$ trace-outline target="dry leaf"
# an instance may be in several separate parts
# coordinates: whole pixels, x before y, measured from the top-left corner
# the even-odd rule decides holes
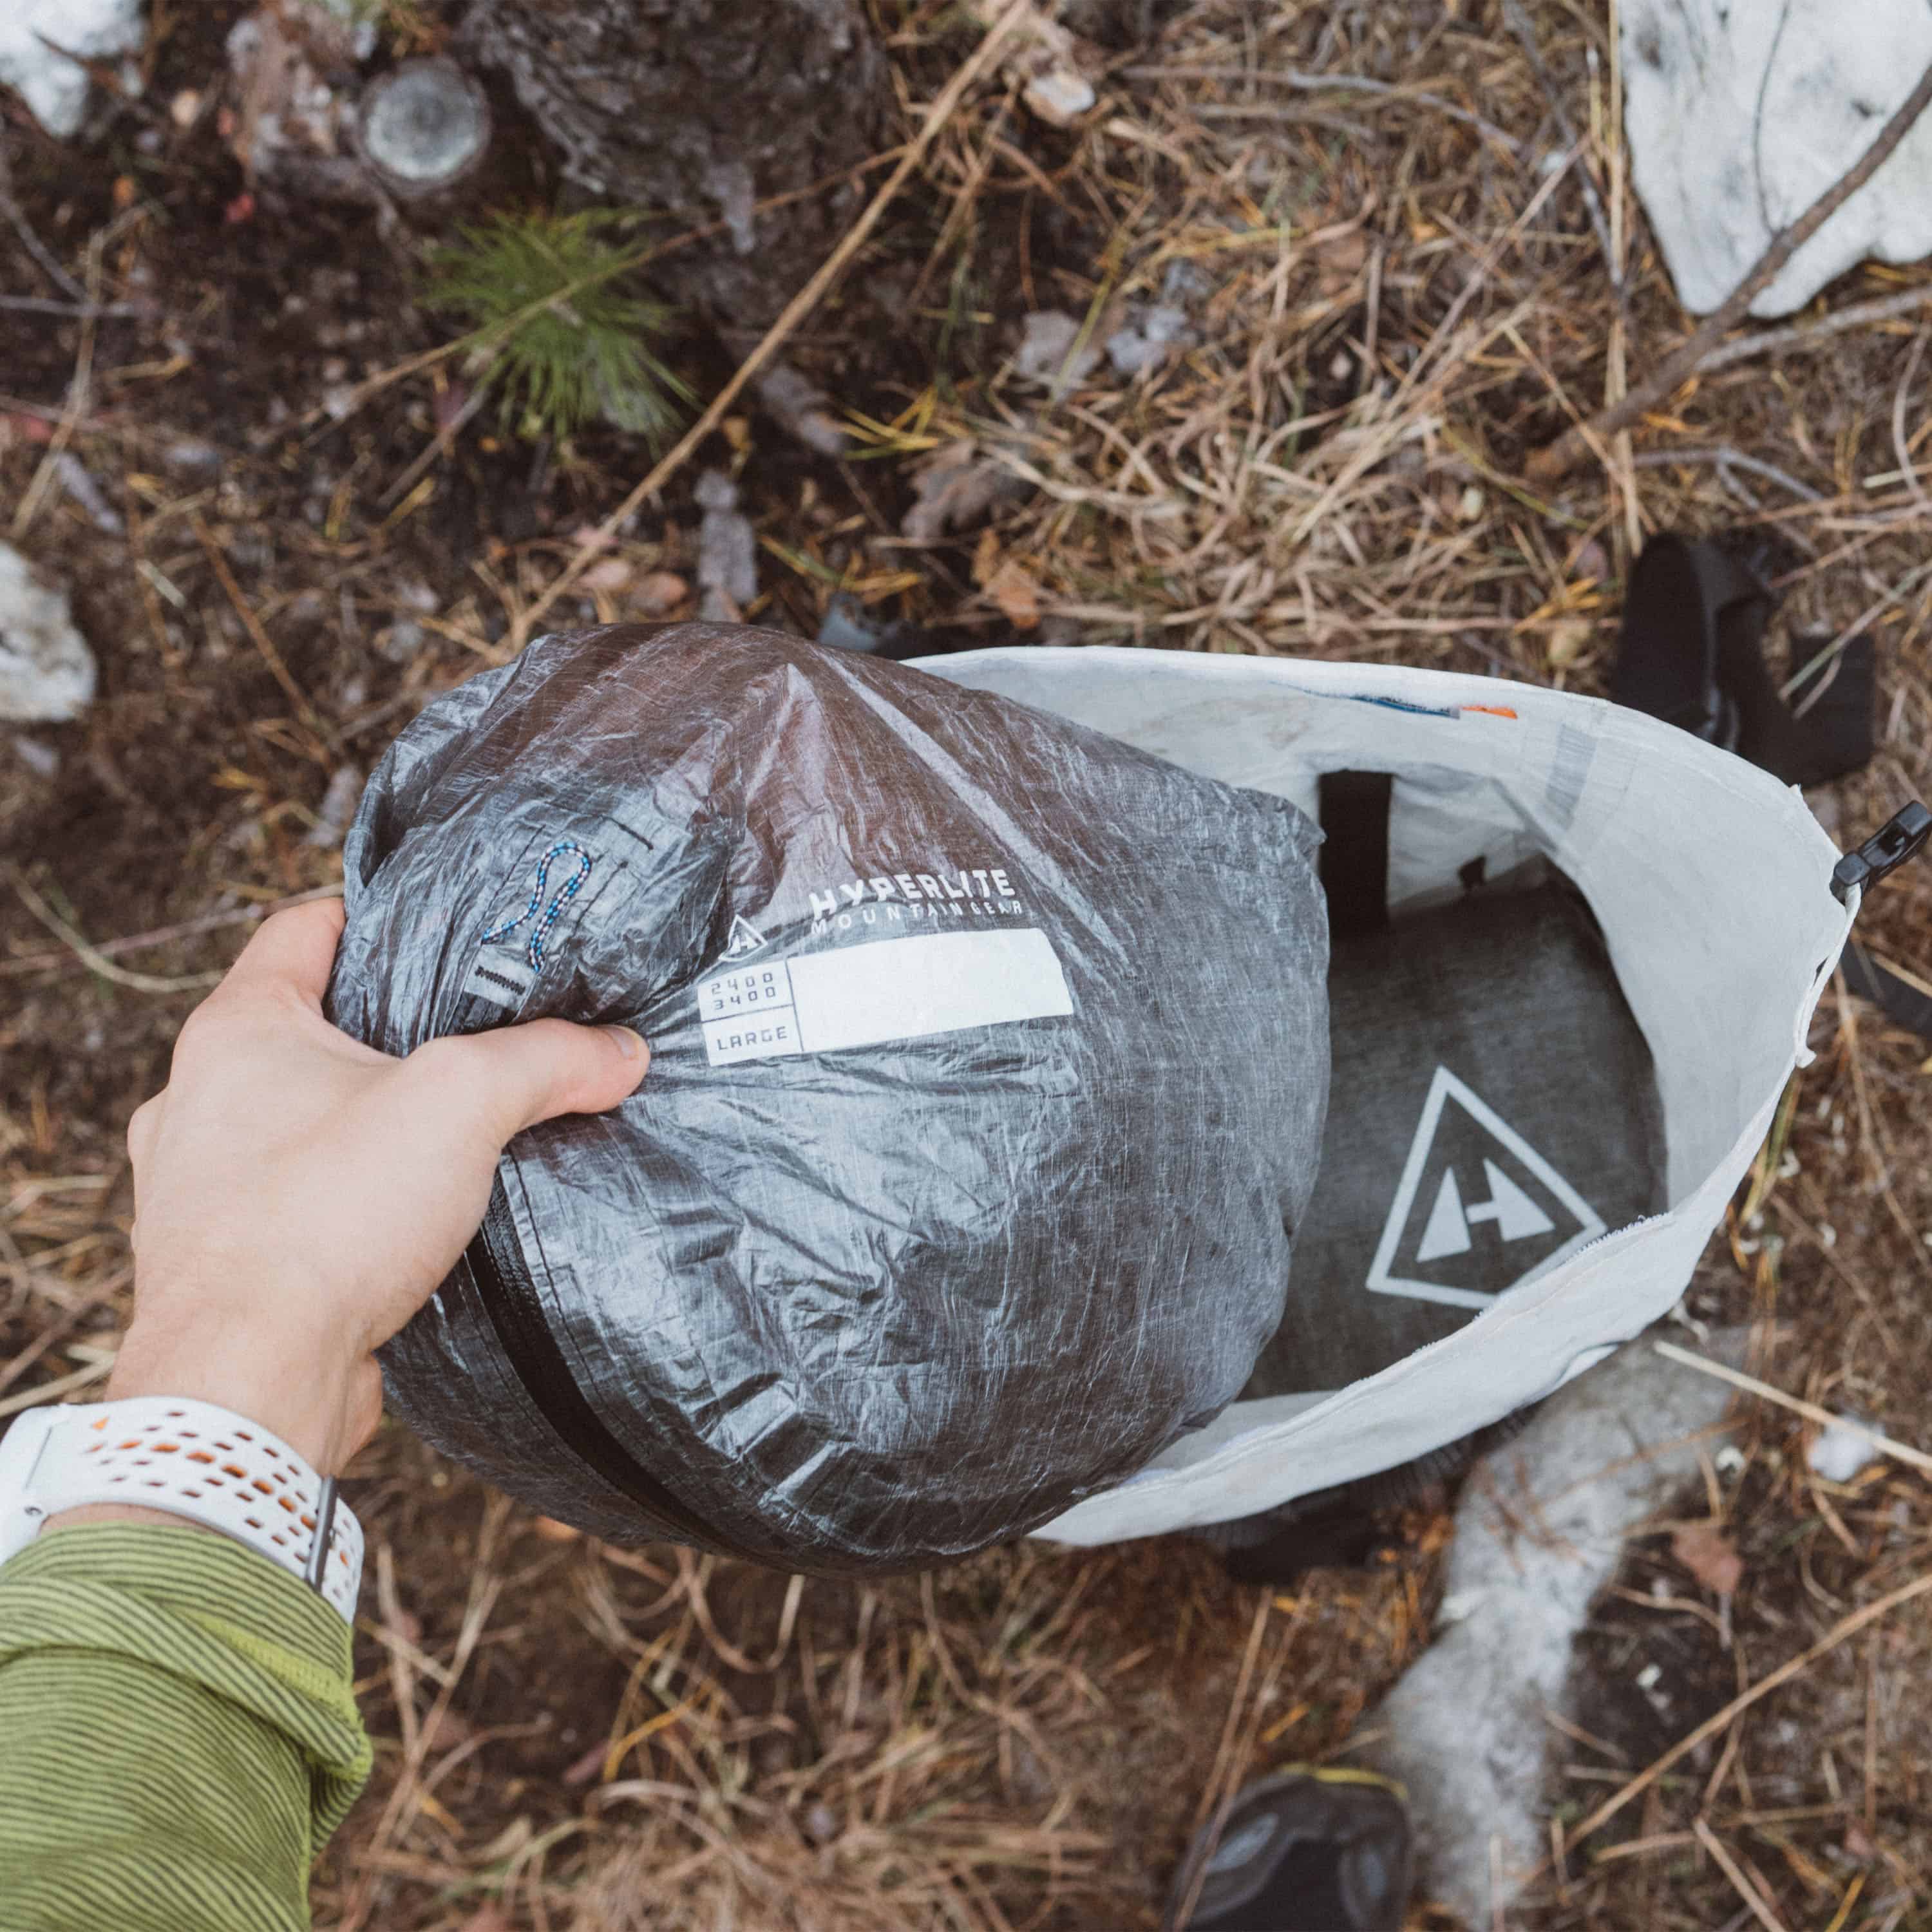
[[[452,1750],[470,1742],[478,1735],[477,1728],[470,1720],[452,1708],[446,1708],[424,1730],[423,1738],[427,1749],[432,1753]]]
[[[578,581],[586,590],[614,592],[622,590],[630,583],[634,572],[633,564],[621,556],[610,556],[602,559],[582,573]]]
[[[1318,242],[1313,248],[1318,266],[1318,292],[1326,298],[1340,295],[1352,287],[1367,261],[1369,249],[1368,238],[1361,229],[1355,228]]]
[[[1586,620],[1567,618],[1551,625],[1546,647],[1546,662],[1552,669],[1564,669],[1575,664],[1586,652],[1593,635],[1593,626]]]
[[[226,50],[238,104],[229,145],[247,174],[274,173],[310,158],[333,159],[342,151],[345,109],[340,100],[322,76],[352,60],[346,26],[324,8],[286,8],[271,3],[238,22],[228,35]]]
[[[1009,560],[1000,566],[987,586],[988,593],[1003,615],[1020,631],[1029,631],[1036,627],[1040,620],[1040,586],[1018,562]]]
[[[1728,1532],[1718,1522],[1707,1521],[1678,1527],[1672,1532],[1671,1544],[1673,1557],[1701,1586],[1722,1596],[1734,1594],[1742,1577],[1744,1565]]]
[[[781,426],[817,452],[835,458],[844,454],[850,441],[846,430],[832,413],[829,398],[820,388],[790,364],[781,362],[758,378],[757,386],[760,399]]]
[[[1098,366],[1102,352],[1100,344],[1112,325],[1093,328],[1083,345],[1082,338],[1085,326],[1081,320],[1061,310],[1030,311],[1024,318],[1022,337],[1013,357],[1014,373],[1028,380],[1058,388],[1081,383]]]
[[[500,1904],[493,1901],[483,1905],[464,1922],[460,1932],[514,1932],[512,1922]]]
[[[963,528],[976,521],[1000,501],[1024,493],[1025,486],[997,463],[979,453],[977,443],[970,438],[956,441],[934,452],[920,467],[914,480],[918,499],[902,520],[902,533],[914,543],[930,544],[940,541],[949,531]]]
[[[534,1520],[532,1526],[536,1534],[543,1540],[559,1544],[572,1542],[580,1539],[582,1532],[574,1526],[547,1516],[538,1516]]]
[[[653,617],[664,616],[682,604],[690,595],[689,586],[682,578],[673,572],[662,571],[649,574],[637,583],[626,600],[628,607],[641,616]]]
[[[1607,580],[1611,573],[1610,561],[1604,547],[1594,538],[1586,540],[1577,550],[1570,565],[1570,573],[1574,578],[1600,583]]]

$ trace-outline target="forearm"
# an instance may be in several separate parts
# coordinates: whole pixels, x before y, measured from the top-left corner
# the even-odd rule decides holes
[[[380,1419],[380,1381],[374,1354],[431,1293],[476,1230],[506,1142],[539,1120],[616,1106],[643,1078],[648,1052],[634,1033],[544,1020],[429,1044],[398,1060],[347,1038],[322,1012],[342,910],[318,902],[271,917],[178,1041],[168,1088],[136,1112],[128,1130],[135,1187],[136,1305],[107,1393],[110,1401],[200,1400],[255,1425],[322,1478],[339,1473]],[[100,1507],[70,1509],[0,1566],[0,1932],[289,1932],[305,1926],[311,1859],[367,1779],[370,1751],[350,1696],[350,1634],[341,1614],[274,1561],[214,1533]],[[298,1516],[285,1462],[268,1478],[231,1472]],[[38,1519],[18,1490],[0,1495],[0,1523]],[[242,1509],[248,1528],[284,1544]],[[346,1569],[328,1587],[346,1596]]]
[[[186,1526],[106,1523],[50,1530],[0,1571],[0,1924],[9,1932],[94,1932],[104,1925],[140,1925],[144,1932],[295,1932],[308,1926],[307,1885],[312,1858],[367,1779],[370,1752],[350,1696],[349,1631],[334,1611],[294,1578],[224,1538]]]

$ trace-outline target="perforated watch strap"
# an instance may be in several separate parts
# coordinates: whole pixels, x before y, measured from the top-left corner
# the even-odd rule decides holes
[[[50,1515],[88,1504],[119,1503],[175,1514],[224,1533],[304,1580],[323,1525],[322,1479],[295,1450],[262,1426],[212,1405],[186,1398],[144,1397],[109,1403],[28,1412],[0,1443],[0,1559],[33,1535]],[[354,1514],[338,1501],[328,1525],[319,1592],[352,1624],[361,1580],[364,1538]]]

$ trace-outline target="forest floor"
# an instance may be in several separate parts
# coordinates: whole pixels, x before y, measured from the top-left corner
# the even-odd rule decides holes
[[[752,410],[729,418],[703,460],[736,472],[760,543],[756,620],[815,635],[835,594],[944,648],[1012,640],[1101,641],[1429,665],[1601,692],[1634,550],[1663,529],[1761,539],[1792,633],[1870,632],[1882,664],[1877,758],[1811,802],[1844,844],[1932,784],[1923,313],[1741,360],[1695,382],[1554,489],[1523,482],[1526,457],[1656,362],[1687,328],[1629,190],[1602,0],[1533,0],[1539,68],[1495,0],[1364,5],[1202,0],[1109,56],[1098,109],[1069,131],[1041,126],[998,77],[967,98],[844,280],[791,344],[850,429],[845,459],[809,454]],[[370,217],[253,201],[221,136],[222,42],[238,0],[160,10],[142,91],[86,143],[56,145],[1,100],[17,218],[0,222],[0,290],[44,305],[0,311],[0,490],[14,541],[67,587],[102,662],[100,693],[80,722],[1,736],[0,1415],[99,1382],[128,1308],[128,1115],[164,1078],[173,1033],[265,908],[340,880],[340,801],[423,703],[514,649],[525,611],[588,544],[596,560],[547,614],[566,623],[691,609],[699,520],[687,467],[606,542],[592,533],[650,465],[650,450],[613,430],[535,445],[480,414],[448,438],[463,365],[448,357],[384,380],[452,335],[412,304],[414,243],[379,240]],[[1186,1834],[1239,1778],[1286,1761],[1344,1760],[1359,1718],[1430,1640],[1448,1516],[1417,1512],[1391,1559],[1269,1592],[1232,1584],[1212,1549],[1178,1538],[1085,1552],[1025,1543],[933,1575],[872,1584],[793,1579],[666,1546],[616,1550],[533,1518],[390,1426],[346,1484],[371,1550],[357,1656],[376,1776],[316,1875],[316,1922],[332,1931],[1152,1928]],[[1809,1424],[1759,1402],[1740,1421],[1744,1462],[1710,1497],[1743,1562],[1722,1598],[1642,1538],[1589,1640],[1611,1676],[1668,1665],[1676,1704],[1630,1696],[1564,1742],[1552,1862],[1507,1920],[1529,1932],[1763,1926],[1892,1932],[1932,1924],[1932,1630],[1922,1599],[1808,1666],[1580,1843],[1564,1831],[1733,1694],[1803,1652],[1846,1614],[1932,1568],[1932,1484],[1884,1460],[1841,1486],[1808,1471]],[[1686,1296],[1693,1319],[1753,1323],[1762,1373],[1782,1388],[1932,1444],[1932,1060],[1840,986],[1820,1005],[1786,1142],[1748,1226],[1732,1216]],[[929,100],[974,39],[942,9],[884,6],[911,101]],[[1861,928],[1892,960],[1932,962],[1932,867],[1880,891]],[[1134,374],[1082,355],[1166,306],[1171,344]],[[1024,317],[1055,310],[1078,325],[1070,361],[1023,354]],[[1850,274],[1813,313],[1914,286],[1922,268]],[[702,393],[729,367],[694,332],[682,365]],[[23,236],[106,308],[83,317]],[[923,482],[938,541],[903,534]]]

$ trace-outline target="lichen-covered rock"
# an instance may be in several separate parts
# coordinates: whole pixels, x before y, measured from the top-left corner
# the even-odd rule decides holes
[[[48,587],[38,578],[25,556],[9,545],[0,542],[0,718],[25,722],[62,722],[76,717],[94,694],[97,674],[93,653],[72,622],[68,596]]]
[[[1932,60],[1932,10],[1921,0],[1784,0],[1780,5],[1731,4],[1731,0],[1625,0],[1622,29],[1632,177],[1684,307],[1699,314],[1719,307],[1762,256],[1771,242],[1856,163]],[[1932,114],[1907,134],[1877,174],[1833,216],[1751,306],[1759,317],[1784,316],[1800,308],[1828,282],[1868,256],[1900,263],[1932,253]]]

